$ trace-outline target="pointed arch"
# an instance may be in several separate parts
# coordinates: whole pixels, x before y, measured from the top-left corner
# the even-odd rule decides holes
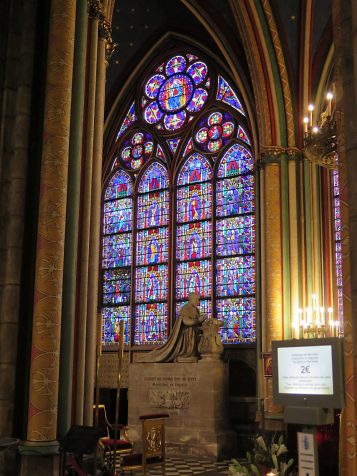
[[[133,195],[132,259],[129,267],[132,283],[130,294],[131,342],[136,345],[159,344],[167,339],[170,322],[191,291],[200,294],[200,309],[210,317],[221,315],[225,323],[222,336],[225,343],[253,342],[255,338],[255,317],[254,206],[254,188],[253,159],[249,144],[251,135],[249,109],[225,70],[211,62],[209,56],[185,45],[181,51],[164,52],[161,59],[153,61],[137,81],[136,97],[130,96],[122,113],[122,122],[115,120],[117,129],[112,135],[113,141],[109,151],[115,151],[115,171],[124,169],[134,184]],[[140,150],[133,149],[138,145],[144,148],[145,141],[139,134],[150,136],[150,155],[140,163],[130,163],[133,159],[137,160]],[[118,139],[117,132],[127,125],[128,108],[135,104],[135,124],[130,124]],[[222,314],[222,303],[242,315]],[[195,98],[195,93],[200,87],[204,96]]]

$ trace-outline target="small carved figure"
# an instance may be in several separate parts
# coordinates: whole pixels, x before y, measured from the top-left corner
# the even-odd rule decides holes
[[[136,362],[197,362],[199,356],[198,349],[198,344],[201,333],[201,326],[206,317],[198,310],[199,302],[199,297],[197,293],[192,292],[188,294],[188,302],[180,308],[178,317],[176,321],[173,329],[166,343],[162,346],[146,354],[137,356]]]

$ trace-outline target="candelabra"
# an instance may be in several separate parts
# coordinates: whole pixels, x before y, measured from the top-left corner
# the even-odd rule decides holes
[[[298,309],[296,310],[296,314],[292,324],[293,332],[293,338],[316,338],[335,337],[339,337],[341,330],[339,321],[334,319],[333,314],[333,308],[331,307],[326,308],[318,306],[317,297],[314,293],[312,296],[312,308]]]
[[[304,155],[313,163],[320,166],[332,169],[337,169],[337,161],[336,152],[337,148],[336,125],[334,118],[332,107],[333,94],[329,91],[326,96],[327,106],[325,110],[320,115],[319,122],[314,126],[313,118],[314,106],[312,103],[308,107],[308,113],[309,115],[303,118],[304,130]]]

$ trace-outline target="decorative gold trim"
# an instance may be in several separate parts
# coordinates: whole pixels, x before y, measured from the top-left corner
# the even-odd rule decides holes
[[[105,60],[107,66],[116,49],[119,45],[113,41],[111,34],[112,31],[111,28],[110,22],[102,15],[101,14],[99,21],[99,36],[100,38],[104,38],[106,43],[105,46]]]
[[[88,16],[93,19],[97,19],[98,21],[102,18],[103,7],[100,0],[88,0],[88,7],[87,12],[88,10]]]

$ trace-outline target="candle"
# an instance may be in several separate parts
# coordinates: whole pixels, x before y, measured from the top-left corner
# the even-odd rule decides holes
[[[328,92],[326,96],[327,102],[328,100],[327,112],[327,116],[330,117],[332,113],[332,102],[333,94],[330,92]]]
[[[102,323],[102,317],[100,312],[98,315],[98,324],[99,328],[98,331],[97,352],[100,357],[102,354],[102,334],[103,330]]]
[[[292,324],[292,328],[293,332],[292,331],[293,338],[297,338],[296,336],[298,327],[296,322],[295,320]]]
[[[322,325],[325,325],[325,311],[324,307],[320,307],[320,320]]]
[[[308,107],[309,115],[309,120],[310,124],[309,124],[312,128],[313,120],[313,114],[314,106],[311,104],[310,103]]]
[[[310,308],[306,308],[305,310],[306,316],[306,322],[307,324],[311,324],[312,322],[311,310]]]
[[[332,307],[329,307],[328,310],[328,319],[329,325],[333,320],[333,311]]]
[[[304,117],[303,121],[304,125],[304,133],[307,133],[308,127],[309,118],[308,117]]]

